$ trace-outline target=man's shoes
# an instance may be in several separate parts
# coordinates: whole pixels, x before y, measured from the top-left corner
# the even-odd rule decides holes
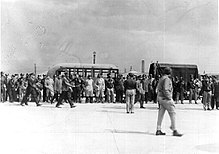
[[[19,105],[24,106],[26,106],[22,103]]]
[[[173,131],[173,136],[175,136],[180,137],[184,135],[182,134],[181,134],[176,130]]]
[[[142,106],[142,107],[139,108],[144,109],[146,108]]]
[[[77,106],[71,105],[71,108],[75,108]]]
[[[41,106],[43,104],[37,104],[37,106]]]
[[[56,108],[61,108],[61,106],[56,106]]]
[[[131,112],[131,114],[134,114],[134,112]]]
[[[125,113],[129,114],[129,112],[127,112]]]
[[[208,108],[206,109],[210,111],[212,109]]]
[[[25,103],[26,106],[28,106],[28,103]]]
[[[160,130],[157,130],[156,133],[156,135],[166,135],[166,133],[164,133]]]

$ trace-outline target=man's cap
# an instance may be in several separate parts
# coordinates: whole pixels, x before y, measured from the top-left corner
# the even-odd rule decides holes
[[[131,77],[133,77],[135,75],[132,73],[127,74]]]
[[[172,71],[170,67],[165,67],[164,70],[164,74],[169,75],[170,75]]]

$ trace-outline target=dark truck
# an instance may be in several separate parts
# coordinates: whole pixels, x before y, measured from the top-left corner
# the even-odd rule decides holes
[[[161,76],[163,73],[164,68],[166,67],[170,67],[172,70],[172,75],[173,77],[177,76],[179,77],[183,77],[183,78],[186,84],[190,79],[190,77],[192,74],[194,78],[197,78],[198,76],[198,69],[197,65],[183,64],[177,64],[161,63],[151,63],[149,69],[149,74],[152,74],[152,78],[153,77]]]

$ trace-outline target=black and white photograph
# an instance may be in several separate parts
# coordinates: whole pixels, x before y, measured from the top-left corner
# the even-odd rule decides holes
[[[1,0],[1,7],[0,80],[0,154],[219,154],[219,51],[218,0]]]

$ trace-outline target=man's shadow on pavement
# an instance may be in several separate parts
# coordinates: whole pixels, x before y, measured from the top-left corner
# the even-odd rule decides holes
[[[123,130],[119,130],[113,129],[115,130],[107,129],[106,131],[117,134],[117,133],[120,134],[135,134],[146,135],[150,135],[158,137],[166,137],[164,136],[169,137],[174,136],[171,134],[162,135],[156,136],[154,131],[153,133],[148,131],[144,132],[140,131],[135,131]]]
[[[142,134],[147,135],[151,135],[155,136],[155,133],[153,133],[146,131],[148,132],[136,131],[122,130],[118,130],[114,129],[114,130],[109,129],[105,130],[108,131],[112,133],[125,134],[140,134],[144,135]]]

